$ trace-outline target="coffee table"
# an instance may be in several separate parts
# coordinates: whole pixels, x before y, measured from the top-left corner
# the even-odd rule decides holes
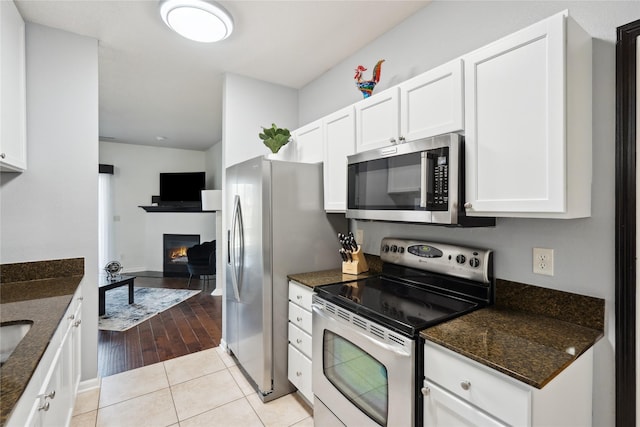
[[[104,315],[106,311],[105,304],[105,297],[106,291],[119,287],[129,285],[129,304],[134,304],[134,282],[135,276],[119,275],[112,279],[108,279],[105,275],[101,275],[99,279],[99,315]]]

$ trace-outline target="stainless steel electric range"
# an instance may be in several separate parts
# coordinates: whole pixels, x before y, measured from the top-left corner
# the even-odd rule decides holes
[[[422,378],[422,345],[417,341],[421,330],[493,303],[494,287],[492,251],[446,244],[385,237],[381,243],[380,257],[384,263],[382,274],[355,281],[316,287],[313,302],[313,366],[314,420],[318,425],[377,426],[406,426],[421,425],[419,406],[421,397],[417,390]]]

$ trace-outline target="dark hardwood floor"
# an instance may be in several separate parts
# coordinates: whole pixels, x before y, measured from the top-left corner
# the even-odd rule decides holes
[[[103,377],[218,346],[220,341],[222,328],[222,297],[209,295],[216,285],[213,277],[202,292],[177,305],[126,331],[121,332],[98,330],[98,374]],[[135,286],[187,289],[188,278],[163,277],[159,274],[152,272],[130,273],[136,276]],[[194,278],[191,283],[190,289],[203,289],[203,282]]]

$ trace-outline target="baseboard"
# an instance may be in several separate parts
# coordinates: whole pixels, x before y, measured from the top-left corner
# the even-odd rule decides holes
[[[223,292],[221,288],[217,287],[211,292],[212,297],[213,296],[222,296],[223,294]]]
[[[131,267],[123,268],[124,269],[120,272],[123,274],[134,272],[145,271],[147,270],[146,267],[140,266],[133,266],[135,267]]]
[[[229,351],[229,350],[225,341],[221,338],[219,345],[219,347],[223,349],[224,351],[228,353]]]
[[[83,381],[80,382],[78,388],[78,393],[80,393],[94,389],[99,388],[100,388],[101,384],[101,377],[97,377],[95,378]]]

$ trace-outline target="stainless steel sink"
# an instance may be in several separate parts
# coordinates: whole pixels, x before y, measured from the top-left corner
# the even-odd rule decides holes
[[[32,326],[33,322],[24,320],[26,321],[20,321],[0,324],[0,366],[3,365],[18,345],[28,332]]]

